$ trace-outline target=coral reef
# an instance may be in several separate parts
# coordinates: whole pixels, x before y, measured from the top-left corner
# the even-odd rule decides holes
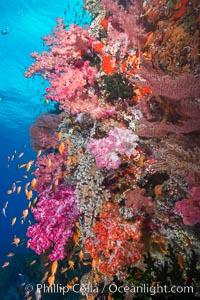
[[[198,245],[200,172],[199,157],[199,114],[200,104],[198,46],[199,7],[196,1],[132,1],[102,0],[98,1],[85,1],[85,5],[94,16],[90,27],[81,28],[77,25],[72,25],[67,30],[62,19],[58,19],[52,34],[43,38],[48,49],[40,54],[33,53],[34,62],[24,74],[28,77],[38,74],[50,83],[46,91],[46,98],[59,104],[59,110],[48,115],[42,115],[31,127],[32,146],[38,153],[34,172],[36,183],[33,188],[38,194],[38,203],[31,206],[36,223],[28,228],[29,245],[37,254],[44,255],[51,261],[58,261],[61,274],[74,269],[75,277],[71,279],[67,286],[71,287],[77,281],[96,284],[100,287],[99,291],[86,291],[81,294],[89,299],[110,297],[110,291],[101,288],[111,283],[128,286],[131,282],[139,286],[145,282],[153,286],[157,282],[168,286],[189,283],[193,288],[196,283],[199,249]],[[130,294],[122,293],[119,299],[132,299]],[[137,294],[136,299],[146,299],[151,295]],[[48,282],[56,280],[53,271]],[[169,299],[169,295],[163,294],[161,299]],[[65,277],[62,281],[66,286]]]

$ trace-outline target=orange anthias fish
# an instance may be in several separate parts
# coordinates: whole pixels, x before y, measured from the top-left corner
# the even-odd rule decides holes
[[[64,151],[65,147],[65,144],[63,142],[59,145],[58,150],[61,155],[62,155]]]
[[[179,252],[178,257],[178,263],[182,271],[183,270],[185,269],[185,264],[182,256]]]
[[[31,167],[34,162],[34,160],[30,160],[26,165],[26,171],[29,171]]]
[[[16,224],[16,219],[18,218],[15,217],[12,219],[11,226],[14,226],[15,222]]]
[[[9,253],[5,256],[10,257],[11,257],[15,255],[14,253]]]
[[[25,189],[25,193],[27,198],[27,200],[29,200],[33,197],[33,193],[32,190],[28,191],[28,189]]]
[[[79,254],[79,258],[81,262],[82,262],[84,254],[82,250],[80,250]]]
[[[21,186],[18,186],[17,189],[17,194],[19,194],[21,190]]]
[[[27,218],[28,214],[28,209],[24,209],[26,210],[23,210],[22,214],[23,214],[21,218],[23,218],[25,220]]]
[[[36,178],[33,178],[31,182],[31,188],[34,189],[36,188],[37,181]]]
[[[58,265],[58,261],[55,261],[52,263],[51,272],[54,276],[57,270]]]
[[[49,272],[48,271],[46,272],[45,273],[41,281],[41,283],[44,283],[46,280],[48,276]]]
[[[12,244],[16,244],[14,245],[18,246],[20,242],[20,238],[17,238],[15,235],[12,243]]]
[[[79,246],[79,237],[77,233],[76,232],[73,236],[73,240],[75,244],[75,246]]]
[[[55,276],[53,274],[49,277],[48,278],[49,287],[50,287],[54,284],[55,280]]]
[[[58,132],[58,140],[60,141],[62,137],[62,132]]]
[[[21,158],[24,154],[24,152],[21,152],[18,156],[18,158]]]
[[[9,262],[6,262],[0,267],[4,268],[8,266],[9,264]]]
[[[47,162],[47,167],[50,168],[52,164],[52,163],[51,159],[48,159]]]

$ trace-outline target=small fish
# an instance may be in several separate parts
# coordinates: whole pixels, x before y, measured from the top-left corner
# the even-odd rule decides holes
[[[29,187],[30,183],[31,182],[27,182],[25,186],[25,190],[26,189]]]
[[[32,206],[33,205],[35,205],[38,199],[38,197],[35,197],[33,200]]]
[[[6,215],[6,211],[4,207],[2,210],[2,215],[3,213],[4,217],[8,217]]]
[[[86,261],[88,262],[84,261],[83,262],[82,261],[83,265],[88,265],[92,263],[88,261]]]
[[[29,177],[27,175],[23,175],[23,178],[27,179]]]
[[[39,150],[37,153],[37,158],[41,155],[42,151],[43,150]]]
[[[34,189],[36,188],[36,182],[37,184],[36,178],[33,178],[31,182],[31,188]]]
[[[47,162],[47,167],[50,168],[52,164],[52,163],[51,159],[48,159]]]
[[[82,250],[80,250],[79,254],[79,258],[81,262],[82,262],[84,254]]]
[[[74,270],[74,261],[70,260],[68,260],[69,268],[69,269]]]
[[[184,270],[185,268],[185,264],[183,258],[181,254],[178,254],[178,263],[181,269]]]
[[[8,205],[8,201],[6,201],[4,205],[4,209],[6,209]]]
[[[61,155],[62,155],[64,151],[65,147],[65,144],[63,142],[59,145],[58,150]]]
[[[9,262],[6,262],[0,267],[4,268],[8,266],[9,264]]]
[[[27,218],[28,214],[28,209],[24,209],[26,210],[23,210],[22,214],[24,215],[20,218],[23,218],[25,220]]]
[[[46,280],[48,276],[49,272],[48,271],[46,272],[45,273],[42,279],[41,278],[41,283],[44,283]]]
[[[190,249],[193,249],[193,247],[189,238],[187,235],[183,234],[183,236],[187,244]]]
[[[24,152],[21,152],[18,156],[18,158],[21,158],[24,154]]]
[[[15,226],[14,225],[16,222],[17,218],[15,217],[14,217],[11,222],[11,226]]]
[[[64,273],[69,269],[66,267],[64,268],[62,268],[60,273]]]
[[[15,254],[11,252],[12,253],[8,253],[7,256],[7,257],[11,257],[15,255]]]
[[[77,233],[76,232],[73,236],[73,239],[75,246],[79,246],[79,238]]]
[[[18,246],[20,242],[20,238],[17,238],[15,235],[12,243],[13,244],[17,246]]]
[[[53,274],[49,277],[48,278],[49,287],[50,287],[54,284],[55,280],[55,276]]]
[[[33,260],[32,262],[31,260],[30,266],[36,263],[37,261],[38,260]]]
[[[7,194],[9,195],[13,193],[13,190],[7,190]]]
[[[58,265],[58,261],[54,261],[52,264],[51,268],[51,272],[54,276],[57,270]]]
[[[12,188],[13,194],[16,190],[16,183],[14,181],[12,184]]]
[[[29,200],[33,197],[33,193],[32,190],[28,191],[29,190],[25,189],[25,193],[27,198],[27,200]]]
[[[76,277],[78,276],[74,277],[71,281],[67,283],[67,286],[70,290],[72,288],[76,281],[77,282],[78,281],[78,277]]]
[[[62,137],[62,132],[58,132],[58,140],[60,141]]]
[[[26,171],[29,171],[31,167],[34,162],[34,160],[30,160],[26,165]]]
[[[21,190],[21,186],[18,186],[17,189],[17,194],[19,194]]]
[[[18,169],[26,167],[26,164],[20,164],[19,166],[18,164]]]

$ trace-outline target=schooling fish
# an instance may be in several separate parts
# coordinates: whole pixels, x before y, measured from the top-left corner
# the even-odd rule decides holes
[[[17,189],[17,194],[19,194],[21,190],[21,186],[18,186]]]
[[[25,220],[27,218],[28,214],[28,209],[24,209],[26,210],[23,210],[22,214],[24,215],[20,218],[23,218]]]
[[[18,246],[20,242],[20,238],[17,238],[15,235],[12,243],[13,244],[17,246]]]
[[[29,171],[31,167],[34,162],[34,160],[30,160],[26,165],[26,171]]]
[[[55,280],[55,276],[52,274],[48,279],[49,287],[50,287],[54,284]]]
[[[49,272],[48,271],[46,272],[45,273],[41,281],[41,283],[44,283],[46,280],[48,276]]]
[[[6,201],[4,205],[5,210],[6,209],[8,205],[8,201]]]
[[[21,152],[18,156],[18,158],[21,158],[24,154],[24,152]]]
[[[6,215],[6,211],[4,207],[2,210],[2,212],[4,216],[4,217],[8,217]]]
[[[8,266],[9,264],[9,262],[6,262],[0,267],[4,268]]]
[[[12,219],[11,226],[15,226],[14,225],[16,222],[17,218],[15,217]]]
[[[15,255],[14,253],[9,253],[5,256],[10,257],[11,257]]]
[[[54,276],[57,270],[58,264],[58,263],[59,262],[55,261],[52,263],[51,272]]]

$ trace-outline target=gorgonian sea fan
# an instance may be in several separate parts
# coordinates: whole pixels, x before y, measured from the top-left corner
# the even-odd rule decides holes
[[[57,190],[49,195],[47,190],[46,190],[39,194],[39,201],[36,206],[32,211],[32,212],[37,223],[29,227],[28,226],[27,236],[30,238],[28,242],[31,249],[35,251],[39,256],[45,249],[52,249],[51,253],[49,257],[51,261],[58,260],[62,260],[66,256],[65,247],[67,242],[69,238],[73,236],[73,230],[74,224],[78,219],[80,213],[77,207],[76,198],[73,186],[62,186],[58,186]]]

